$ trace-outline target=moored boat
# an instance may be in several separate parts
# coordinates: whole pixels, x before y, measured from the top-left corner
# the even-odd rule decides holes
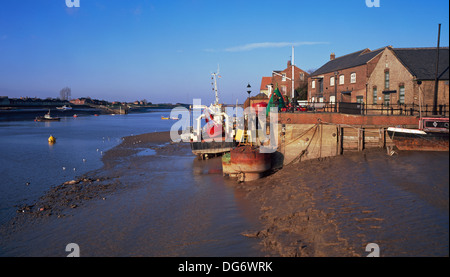
[[[68,110],[72,110],[72,107],[70,106],[64,105],[61,107],[57,107],[58,110],[64,110],[62,111]]]
[[[196,128],[191,129],[189,133],[182,135],[183,141],[189,141],[191,146],[192,153],[203,159],[213,157],[228,152],[237,145],[232,133],[232,125],[231,118],[225,113],[223,105],[219,103],[217,84],[217,80],[218,72],[212,74],[214,82],[215,102],[209,106],[197,105],[192,106],[193,109],[202,109],[202,114],[193,120],[196,122]],[[206,124],[202,127],[202,120],[204,120]]]
[[[37,117],[36,116],[35,121],[43,122],[46,121],[60,121],[60,118],[58,117],[52,117],[50,114],[50,109],[49,112],[43,116]]]
[[[449,118],[427,117],[419,119],[419,129],[414,129],[390,127],[386,130],[395,145],[399,150],[426,151],[449,151]]]

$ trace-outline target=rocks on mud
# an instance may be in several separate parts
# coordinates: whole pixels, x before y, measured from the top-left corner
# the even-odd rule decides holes
[[[59,218],[66,216],[63,214],[66,210],[78,208],[81,205],[83,201],[94,199],[106,199],[103,194],[111,192],[117,188],[121,183],[117,180],[110,180],[120,177],[88,177],[84,176],[74,180],[67,181],[51,189],[35,203],[31,205],[24,205],[18,206],[17,213],[22,214],[28,214],[36,217],[56,215]]]

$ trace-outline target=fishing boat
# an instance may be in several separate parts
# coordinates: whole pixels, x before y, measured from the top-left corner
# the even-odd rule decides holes
[[[400,150],[427,151],[449,151],[449,118],[429,117],[424,117],[419,119],[419,129],[414,129],[390,127],[386,130],[396,147]]]
[[[70,106],[64,105],[61,107],[57,107],[58,110],[64,110],[62,111],[68,110],[72,110],[72,107]]]
[[[219,103],[217,83],[217,77],[219,77],[219,69],[216,73],[211,73],[213,81],[214,79],[215,102],[209,106],[201,105],[195,105],[191,108],[202,110],[202,114],[195,119],[196,124],[196,128],[191,130],[189,133],[181,135],[182,140],[190,142],[192,153],[196,155],[201,159],[207,159],[228,152],[238,144],[234,139],[233,135],[231,118],[226,114],[223,105]],[[202,120],[204,120],[206,124],[202,127]]]
[[[60,118],[58,117],[53,117],[50,115],[50,111],[49,109],[48,113],[43,116],[37,117],[36,116],[35,121],[43,122],[48,121],[60,121]]]

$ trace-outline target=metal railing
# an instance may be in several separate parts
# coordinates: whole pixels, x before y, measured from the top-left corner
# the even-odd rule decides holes
[[[288,109],[284,112],[303,112],[322,113],[320,112],[331,113],[335,112],[347,114],[370,115],[404,116],[433,116],[433,106],[426,104],[419,107],[419,105],[414,103],[410,104],[372,104],[358,103],[340,102],[336,103],[332,102],[318,102],[316,103],[311,103],[298,109],[298,107]],[[449,116],[449,108],[447,104],[439,104],[437,107],[437,115],[442,116]]]

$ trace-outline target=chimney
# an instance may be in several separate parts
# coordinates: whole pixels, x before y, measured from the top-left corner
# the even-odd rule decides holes
[[[291,67],[291,62],[292,61],[288,60],[287,65],[288,68]]]
[[[331,53],[330,56],[330,61],[335,59],[335,53]]]

